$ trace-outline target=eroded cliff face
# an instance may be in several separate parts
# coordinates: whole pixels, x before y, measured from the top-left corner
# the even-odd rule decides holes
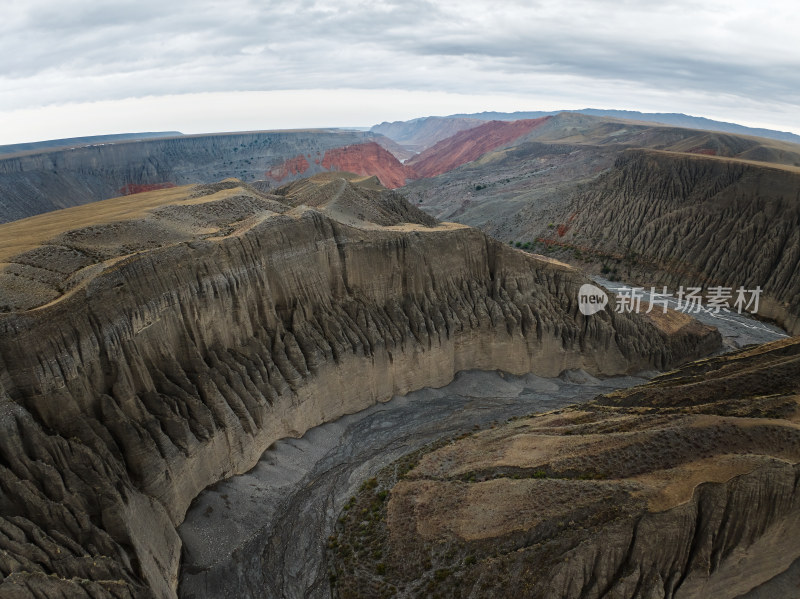
[[[336,565],[335,578],[339,597],[378,597],[391,587],[398,596],[507,597],[567,598],[592,597],[736,598],[758,587],[765,590],[800,558],[796,534],[800,521],[800,487],[797,470],[800,459],[800,340],[793,338],[694,363],[642,385],[548,414],[527,417],[407,456],[364,485],[342,516],[338,537],[329,544]]]
[[[569,367],[607,374],[666,367],[717,347],[718,333],[689,323],[676,332],[641,317],[605,312],[586,319],[577,312],[577,290],[586,279],[572,267],[512,250],[463,225],[433,224],[386,200],[380,214],[395,212],[398,224],[343,223],[324,212],[326,201],[315,209],[229,181],[219,185],[172,189],[150,194],[148,209],[117,200],[74,209],[79,229],[69,210],[25,221],[32,238],[19,240],[20,254],[4,248],[2,275],[19,279],[16,304],[0,318],[0,592],[5,597],[174,597],[181,545],[175,530],[193,498],[206,486],[252,467],[265,449],[278,438],[301,434],[310,427],[410,390],[447,384],[459,369],[493,369],[554,375]],[[370,194],[349,194],[353,201],[369,202]],[[339,200],[352,179],[328,200]]]
[[[790,167],[769,166],[737,161],[650,151],[629,151],[622,155],[610,172],[578,194],[564,211],[552,236],[559,243],[596,253],[600,259],[622,259],[630,269],[640,276],[675,288],[680,285],[709,287],[715,285],[751,289],[759,286],[764,290],[758,314],[774,319],[790,332],[800,333],[800,204],[800,170]]]

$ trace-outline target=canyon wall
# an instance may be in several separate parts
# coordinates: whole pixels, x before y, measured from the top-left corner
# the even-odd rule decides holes
[[[639,385],[545,414],[524,417],[417,452],[386,467],[348,503],[329,546],[337,597],[381,597],[394,587],[405,595],[488,598],[518,597],[576,598],[656,597],[679,599],[795,596],[800,547],[795,536],[800,522],[800,425],[800,338],[788,338],[695,362]]]
[[[175,530],[193,498],[209,484],[250,469],[273,441],[413,389],[444,385],[463,369],[499,369],[552,376],[570,367],[606,374],[667,367],[717,348],[720,335],[695,323],[671,331],[646,318],[609,312],[585,318],[577,311],[577,289],[587,280],[573,267],[513,250],[466,226],[426,222],[352,227],[301,204],[293,208],[234,181],[222,185],[187,188],[185,199],[175,199],[180,190],[163,190],[172,203],[123,223],[74,223],[80,229],[4,262],[20,276],[48,271],[70,283],[44,305],[0,314],[0,591],[4,597],[175,597],[181,546]],[[158,229],[169,242],[129,248],[123,239],[147,240]]]
[[[800,221],[800,169],[662,152],[632,150],[621,155],[609,172],[577,193],[563,211],[553,236],[559,242],[595,253],[606,260],[621,259],[643,278],[676,288],[680,285],[709,287],[715,285],[750,289],[763,288],[758,314],[774,319],[793,334],[800,333]]]

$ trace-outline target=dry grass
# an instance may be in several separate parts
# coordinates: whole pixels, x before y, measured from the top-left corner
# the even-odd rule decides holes
[[[214,201],[242,193],[242,188],[238,187],[222,191],[217,194],[198,198],[190,197],[194,186],[182,186],[173,188],[119,197],[47,213],[0,225],[0,263],[7,262],[14,256],[33,249],[53,238],[67,231],[93,226],[144,218],[154,209],[168,205],[189,205]]]

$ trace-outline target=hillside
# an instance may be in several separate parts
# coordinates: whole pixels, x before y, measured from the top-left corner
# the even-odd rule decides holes
[[[575,192],[572,196],[546,214],[531,205],[517,213],[520,228],[507,235],[545,239],[571,253],[577,250],[583,259],[624,271],[629,279],[676,288],[682,285],[704,287],[719,286],[763,290],[758,314],[774,319],[793,334],[800,332],[800,206],[800,168],[771,166],[750,162],[663,152],[632,150],[620,156],[611,170]]]
[[[235,177],[248,181],[268,179],[274,183],[283,182],[325,170],[320,164],[327,150],[368,142],[383,143],[391,148],[397,146],[391,140],[366,132],[334,130],[308,130],[302,131],[258,132],[205,135],[189,135],[167,139],[129,140],[51,150],[38,150],[0,158],[0,222],[7,222],[54,210],[133,193],[201,182],[214,182],[227,177]],[[368,166],[359,170],[371,175],[383,172],[368,172]],[[384,158],[397,162],[387,150]]]
[[[439,117],[425,117],[408,121],[385,122],[374,126],[369,130],[375,133],[388,137],[414,153],[419,153],[439,142],[461,131],[479,126],[484,123],[482,119]]]
[[[492,235],[594,270],[627,277],[627,282],[693,286],[762,287],[765,295],[760,313],[797,332],[800,290],[796,284],[800,245],[797,235],[800,204],[799,146],[770,140],[640,124],[565,113],[549,119],[510,145],[433,178],[411,182],[402,191],[411,201],[437,218],[478,226]]]
[[[456,114],[441,118],[448,118],[456,120],[466,119],[489,120],[514,120],[540,118],[546,116],[554,116],[563,112],[572,112],[597,117],[652,123],[657,123],[673,127],[730,133],[738,135],[763,137],[796,144],[800,143],[800,136],[794,133],[763,128],[749,127],[733,123],[677,113],[644,113],[639,111],[598,109],[587,108],[578,110],[556,111],[521,111],[509,113],[488,111],[479,113],[465,114]],[[400,130],[400,123],[395,123],[396,130]],[[404,123],[413,123],[412,120]]]
[[[194,497],[209,485],[250,469],[273,442],[411,390],[444,385],[463,369],[496,369],[553,376],[566,369],[582,368],[599,375],[668,367],[716,349],[721,341],[716,330],[690,323],[677,329],[657,319],[608,311],[586,321],[573,301],[586,278],[573,267],[518,251],[461,224],[438,224],[378,187],[374,179],[349,176],[315,179],[270,196],[236,180],[156,191],[71,208],[0,226],[0,253],[4,310],[0,323],[0,595],[15,597],[175,597],[182,545],[176,531]],[[388,225],[366,221],[375,214]]]
[[[477,159],[485,153],[510,143],[527,135],[544,123],[546,119],[524,120],[509,122],[491,121],[480,126],[464,130],[435,144],[421,153],[407,161],[405,165],[410,172],[411,178],[429,178],[449,171],[461,165]]]

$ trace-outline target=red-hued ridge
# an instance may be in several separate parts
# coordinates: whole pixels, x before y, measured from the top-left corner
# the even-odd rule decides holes
[[[287,160],[279,166],[268,171],[266,175],[272,179],[279,182],[291,175],[303,174],[310,166],[306,158],[302,154]]]
[[[439,142],[408,161],[405,166],[409,171],[409,178],[428,178],[447,172],[463,164],[475,160],[487,152],[511,142],[528,133],[552,117],[512,121],[490,121],[477,127],[465,130]]]
[[[391,153],[375,142],[370,142],[331,149],[326,151],[321,164],[326,170],[345,171],[367,176],[377,176],[383,186],[392,189],[404,186],[407,176],[406,168]]]
[[[361,143],[327,150],[321,160],[315,158],[314,163],[329,171],[344,171],[366,176],[376,176],[385,187],[392,189],[404,186],[407,179],[418,179],[436,176],[478,158],[485,153],[518,139],[552,117],[543,118],[512,121],[491,121],[477,127],[465,130],[439,142],[403,164],[391,153],[376,142]],[[298,155],[267,172],[267,176],[278,182],[290,176],[303,174],[311,167],[305,156]]]

